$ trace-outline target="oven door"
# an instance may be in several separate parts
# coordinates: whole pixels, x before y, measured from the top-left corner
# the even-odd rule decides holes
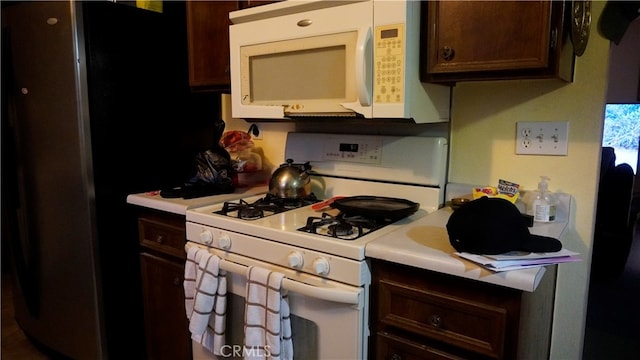
[[[288,289],[288,301],[290,309],[293,340],[294,359],[363,359],[367,357],[368,321],[368,284],[362,287],[356,287],[297,272],[287,268],[277,266],[215,249],[208,250],[222,259],[221,268],[227,271],[227,299],[226,328],[225,332],[226,344],[223,348],[221,359],[243,359],[244,333],[243,329],[246,286],[246,278],[244,274],[247,266],[258,266],[283,273],[286,277],[282,287]],[[206,350],[198,342],[193,342],[193,359],[217,359],[214,355]],[[204,246],[188,243],[187,246]]]

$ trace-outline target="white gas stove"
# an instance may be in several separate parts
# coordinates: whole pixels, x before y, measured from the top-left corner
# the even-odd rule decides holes
[[[188,246],[208,247],[209,251],[223,259],[221,267],[234,273],[229,282],[233,294],[242,298],[246,280],[243,275],[243,266],[261,266],[284,274],[286,281],[282,285],[288,292],[293,324],[295,359],[367,358],[368,316],[368,294],[372,276],[364,254],[367,244],[436,210],[443,204],[447,153],[447,143],[445,138],[372,136],[305,133],[289,133],[286,142],[285,157],[301,164],[308,162],[311,166],[311,196],[291,202],[266,193],[192,209],[186,212]],[[316,209],[321,201],[339,196],[372,202],[373,207],[386,200],[412,203],[411,212],[394,218],[364,216],[332,208]],[[301,332],[300,328],[314,330],[310,333]],[[243,324],[241,316],[235,323]],[[284,208],[278,207],[285,200]]]
[[[264,217],[245,219],[238,215],[238,211],[223,211],[224,206],[239,207],[264,203],[272,197],[268,194],[262,194],[218,204],[187,210],[187,240],[217,248],[348,283],[352,281],[337,273],[342,266],[334,264],[344,259],[344,263],[362,267],[366,244],[378,237],[394,230],[438,209],[443,203],[446,166],[447,143],[445,138],[371,136],[304,133],[289,133],[287,140],[285,155],[297,163],[310,162],[312,174],[312,193],[318,201],[337,196],[369,196],[405,199],[420,204],[420,208],[414,214],[370,231],[366,226],[364,230],[355,229],[349,236],[328,236],[323,228],[315,233],[303,230],[310,219],[340,216],[337,209],[318,211],[313,209],[313,200],[296,208],[274,211],[268,209],[264,211]],[[325,259],[329,264],[329,269],[325,270],[317,259]],[[351,277],[354,273],[349,271],[347,277]],[[361,279],[354,279],[360,286]]]

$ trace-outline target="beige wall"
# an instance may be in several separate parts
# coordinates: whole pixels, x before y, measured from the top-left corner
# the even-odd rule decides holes
[[[571,232],[563,239],[565,247],[582,253],[583,262],[559,265],[551,355],[553,359],[580,359],[581,355],[586,313],[586,306],[594,220],[594,216],[605,101],[609,42],[597,33],[595,25],[605,2],[592,2],[593,18],[590,38],[585,53],[576,60],[574,83],[567,84],[551,80],[460,83],[454,89],[451,129],[451,153],[449,181],[474,184],[497,184],[499,178],[519,183],[525,190],[536,188],[540,174],[551,177],[550,190],[570,193],[575,200],[570,221]],[[569,121],[569,137],[568,156],[535,156],[515,155],[515,129],[517,121]]]
[[[263,139],[254,139],[253,141],[258,153],[262,154],[263,160],[263,165],[265,170],[271,172],[284,162],[284,145],[286,138],[287,132],[294,130],[294,123],[290,122],[262,122],[258,124]],[[225,122],[225,131],[235,130],[248,131],[251,124],[241,119],[231,117],[231,96],[228,94],[221,94],[221,117]]]

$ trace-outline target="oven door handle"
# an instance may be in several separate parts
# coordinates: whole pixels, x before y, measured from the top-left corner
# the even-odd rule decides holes
[[[320,287],[293,280],[285,277],[282,282],[282,288],[288,291],[294,292],[308,297],[340,303],[355,305],[361,304],[361,296],[362,290],[351,291],[327,287]],[[223,259],[220,259],[220,269],[237,274],[246,275],[247,271],[247,266]]]
[[[352,291],[328,287],[320,287],[294,280],[285,277],[282,282],[282,289],[297,293],[305,296],[327,301],[353,305],[362,305],[362,289],[356,288]],[[248,266],[224,259],[221,259],[219,263],[220,269],[233,273],[246,276]],[[185,243],[185,249],[188,253],[189,246],[199,246],[189,243]]]
[[[331,288],[326,288],[310,285],[286,278],[283,278],[282,287],[287,290],[293,292],[318,299],[340,303],[354,305],[358,305],[362,302],[360,301],[362,290],[356,291],[348,291]]]

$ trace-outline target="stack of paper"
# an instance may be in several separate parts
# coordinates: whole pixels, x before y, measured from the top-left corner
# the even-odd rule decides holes
[[[582,261],[577,257],[579,253],[574,252],[564,249],[557,252],[541,253],[512,252],[496,255],[480,255],[462,252],[456,252],[455,254],[463,258],[479,264],[492,271],[505,271],[537,267],[560,263]]]

